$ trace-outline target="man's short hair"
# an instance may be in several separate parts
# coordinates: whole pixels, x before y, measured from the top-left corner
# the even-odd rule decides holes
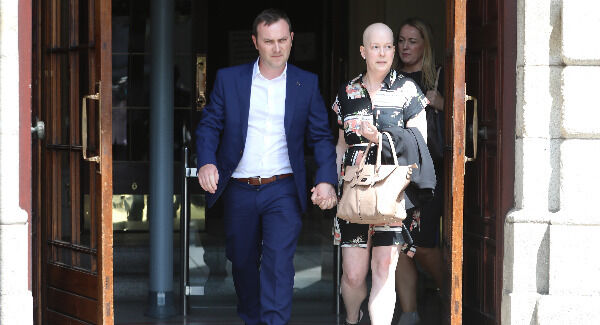
[[[257,36],[257,26],[263,23],[267,26],[269,26],[274,23],[282,19],[288,23],[290,34],[292,31],[292,27],[291,22],[289,18],[285,12],[279,9],[270,8],[263,11],[257,15],[253,23],[252,35]]]

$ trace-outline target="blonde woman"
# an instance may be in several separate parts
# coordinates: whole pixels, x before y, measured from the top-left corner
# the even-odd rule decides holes
[[[412,78],[426,95],[430,103],[426,108],[428,127],[428,144],[433,160],[438,180],[433,200],[421,207],[419,222],[407,226],[419,229],[412,232],[415,247],[415,254],[413,259],[400,255],[396,272],[396,287],[403,313],[400,319],[399,325],[408,325],[417,324],[420,318],[417,312],[417,272],[415,261],[432,277],[438,290],[442,286],[443,272],[442,258],[439,246],[439,223],[443,208],[443,157],[443,139],[442,135],[444,102],[441,69],[435,67],[435,59],[432,44],[433,39],[431,29],[428,24],[418,18],[409,18],[402,23],[397,34],[397,43],[399,53],[398,70],[406,76]]]

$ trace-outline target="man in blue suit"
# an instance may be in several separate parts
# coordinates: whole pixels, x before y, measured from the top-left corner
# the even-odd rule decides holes
[[[253,25],[252,40],[259,54],[258,60],[253,63],[218,70],[210,102],[205,108],[197,129],[198,176],[200,185],[207,193],[207,202],[210,207],[218,197],[223,196],[227,257],[232,263],[233,276],[238,300],[238,313],[247,325],[261,324],[278,325],[288,324],[290,318],[294,275],[293,258],[301,225],[301,212],[305,211],[307,198],[304,153],[305,143],[312,148],[317,165],[316,184],[312,189],[311,201],[323,209],[332,208],[336,203],[336,194],[333,186],[337,181],[335,149],[331,132],[328,126],[328,114],[319,91],[317,76],[287,63],[292,44],[293,35],[289,18],[280,10],[268,9],[257,15]]]

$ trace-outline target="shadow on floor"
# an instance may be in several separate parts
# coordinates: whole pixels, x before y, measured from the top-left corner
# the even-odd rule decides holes
[[[207,307],[192,306],[187,317],[177,316],[167,320],[157,320],[143,315],[146,307],[145,302],[135,301],[116,301],[115,306],[115,324],[124,325],[171,325],[178,324],[209,325],[220,324],[243,325],[236,312],[235,306],[223,304]],[[332,302],[325,299],[318,299],[310,300],[303,297],[294,301],[291,321],[288,325],[343,325],[344,317],[343,305],[340,317],[337,317],[333,309]],[[421,325],[436,325],[441,324],[441,309],[440,302],[437,292],[428,289],[419,291],[419,313],[421,317]],[[363,319],[361,324],[370,324],[368,313]],[[391,324],[397,324],[398,312]],[[367,311],[366,300],[362,308]]]
[[[220,324],[243,325],[243,322],[238,317],[234,306],[229,306],[197,308],[192,308],[187,317],[177,316],[167,320],[158,320],[150,318],[144,315],[144,311],[146,307],[145,303],[141,302],[116,302],[115,310],[116,310],[115,324],[126,325],[169,325],[180,324],[209,325]],[[290,325],[343,324],[343,320],[339,321],[328,302],[316,301],[300,301],[294,303]]]

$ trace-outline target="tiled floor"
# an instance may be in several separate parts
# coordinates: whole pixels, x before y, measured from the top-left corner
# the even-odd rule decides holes
[[[192,306],[187,317],[175,316],[166,320],[157,320],[144,315],[146,306],[144,302],[122,302],[116,301],[116,312],[115,324],[126,325],[173,325],[178,324],[211,325],[220,324],[243,325],[236,313],[234,306],[224,304],[222,300],[220,305],[210,307]],[[292,315],[290,325],[338,325],[343,324],[344,316],[343,311],[339,318],[335,315],[333,301],[317,297],[312,300],[303,298],[294,300]],[[441,310],[439,300],[436,293],[430,290],[423,290],[419,296],[421,321],[420,325],[436,325],[441,324]],[[369,324],[369,318],[366,314],[361,324]],[[366,311],[366,301],[362,309]],[[397,316],[392,324],[396,324]]]
[[[225,258],[224,245],[206,245],[207,241],[203,238],[193,242],[190,246],[190,285],[195,286],[204,286],[204,295],[190,297],[188,301],[190,309],[187,317],[175,316],[166,320],[158,320],[145,316],[147,306],[144,299],[116,299],[115,306],[115,324],[128,325],[192,324],[196,325],[221,324],[243,324],[237,315],[235,308],[236,298],[231,273],[231,264]],[[332,270],[333,258],[333,248],[328,240],[325,244],[318,244],[321,240],[314,235],[302,240],[297,250],[294,261],[296,273],[294,284],[294,296],[291,325],[340,324],[334,311],[333,278]]]
[[[167,325],[182,324],[205,325],[222,324],[243,325],[236,313],[234,307],[224,308],[193,308],[187,317],[177,316],[167,320],[156,320],[143,315],[145,307],[143,303],[130,302],[126,303],[117,303],[115,324],[126,325]],[[294,305],[290,325],[342,324],[343,321],[338,323],[337,318],[333,310],[327,310],[323,307],[323,303],[315,302],[309,303],[298,303]]]
[[[117,299],[115,303],[115,324],[130,325],[192,324],[197,325],[222,324],[243,325],[236,313],[235,306],[236,300],[231,273],[230,263],[226,261],[215,262],[212,258],[208,258],[212,253],[198,249],[191,256],[196,258],[196,266],[190,268],[192,285],[203,285],[205,294],[201,296],[189,297],[190,310],[187,317],[175,316],[166,320],[157,320],[144,315],[147,307],[144,299]],[[332,260],[333,253],[323,257],[324,252],[317,247],[304,245],[299,247],[295,258],[296,272],[292,317],[289,325],[343,324],[344,316],[343,305],[340,318],[335,315],[335,298],[333,294],[333,281],[329,267],[323,268],[323,260]],[[419,286],[419,310],[422,320],[421,325],[435,325],[440,324],[440,302],[437,293],[430,288],[429,281],[420,281]],[[211,268],[221,270],[215,274],[209,274],[205,261],[209,261]],[[367,314],[360,324],[369,324],[369,318]],[[368,310],[365,302],[362,310]],[[396,315],[393,324],[396,324],[398,315]],[[220,256],[225,255],[221,253],[214,256]],[[214,267],[218,264],[223,266]]]
[[[115,324],[128,325],[167,325],[182,324],[205,325],[222,324],[243,325],[236,313],[235,307],[236,299],[231,276],[231,265],[225,258],[224,239],[220,232],[208,233],[195,231],[191,233],[190,248],[190,286],[204,286],[204,296],[189,297],[190,310],[187,317],[175,316],[166,320],[158,320],[145,316],[147,306],[144,297],[147,291],[148,276],[147,272],[148,254],[146,250],[147,234],[142,234],[137,237],[128,235],[115,242],[119,247],[131,245],[134,247],[126,251],[118,251],[116,270],[130,275],[125,277],[115,277],[117,287],[132,287],[131,294],[115,295]],[[340,317],[336,316],[334,309],[335,298],[333,294],[334,266],[334,249],[331,243],[331,232],[330,217],[316,215],[304,220],[304,225],[294,262],[296,270],[292,316],[290,325],[342,325],[344,318],[343,305]],[[439,299],[434,291],[426,289],[426,282],[420,283],[419,310],[422,320],[421,325],[440,325],[440,307]],[[370,324],[369,318],[366,314],[361,324]],[[145,285],[137,288],[138,281]],[[363,311],[367,310],[365,301]]]

